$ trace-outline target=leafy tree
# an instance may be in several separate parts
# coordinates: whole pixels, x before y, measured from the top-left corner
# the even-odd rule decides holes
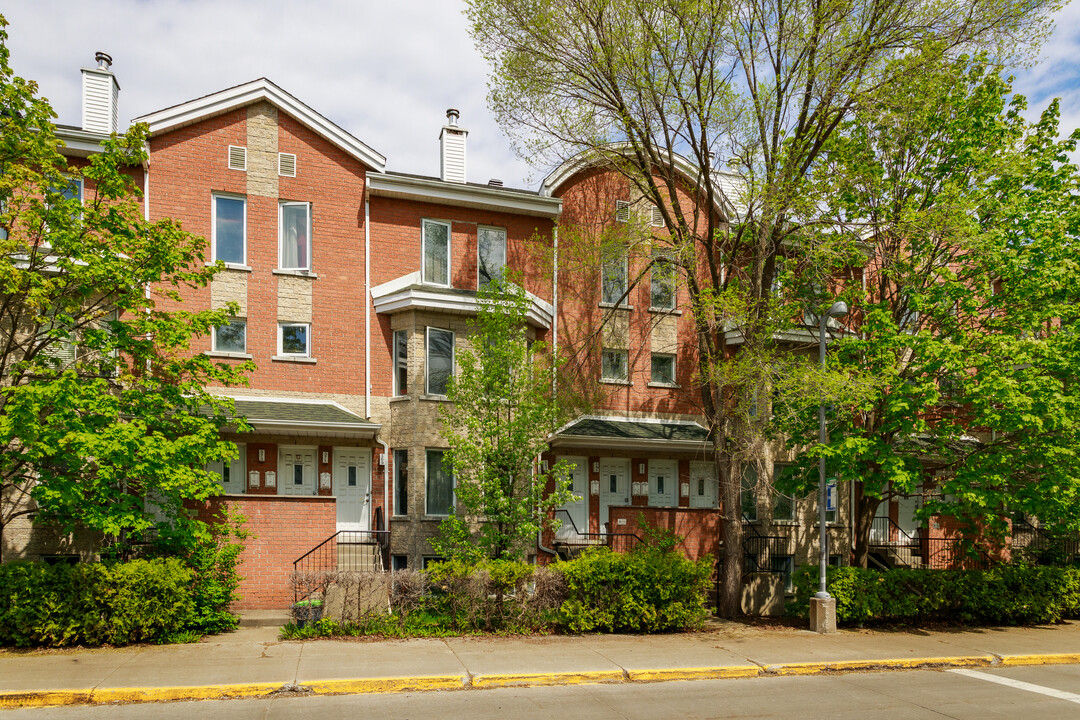
[[[773,294],[778,281],[799,276],[827,250],[812,242],[822,199],[808,177],[838,125],[900,77],[921,69],[904,59],[932,46],[935,55],[970,46],[986,47],[1000,57],[1027,50],[1042,37],[1055,2],[928,2],[904,0],[777,3],[769,0],[470,0],[468,12],[474,38],[492,68],[490,105],[523,154],[538,162],[563,159],[581,153],[593,164],[624,177],[642,199],[658,208],[667,229],[648,244],[662,246],[686,289],[695,328],[700,403],[714,443],[720,498],[725,508],[721,614],[738,614],[742,567],[742,528],[738,512],[742,466],[760,456],[766,413],[756,412],[782,356],[776,329],[798,324],[790,293]]]
[[[207,395],[203,386],[236,383],[250,367],[215,365],[204,355],[190,353],[189,340],[223,323],[235,308],[199,312],[162,310],[158,302],[179,303],[181,288],[205,287],[217,269],[204,267],[204,239],[185,232],[172,220],[144,220],[135,179],[145,161],[146,126],[135,126],[126,135],[109,138],[87,164],[70,164],[61,153],[49,103],[38,96],[36,84],[16,76],[9,66],[4,19],[0,19],[0,330],[0,533],[16,517],[31,513],[65,531],[87,528],[118,539],[154,527],[156,514],[190,536],[203,530],[181,507],[185,499],[201,500],[220,491],[213,475],[203,469],[206,462],[234,457],[236,446],[219,438],[232,403]],[[84,184],[87,194],[83,202],[69,190],[75,182]]]
[[[833,346],[835,367],[866,379],[867,392],[855,401],[835,401],[831,442],[825,450],[831,466],[856,484],[854,562],[866,567],[872,520],[879,503],[898,494],[920,494],[928,474],[936,479],[923,514],[944,513],[965,520],[972,531],[1003,531],[1009,511],[1024,511],[1055,527],[1080,528],[1075,510],[1080,494],[1078,414],[1077,275],[1080,173],[1066,160],[1080,134],[1059,141],[1056,101],[1034,125],[1023,120],[1024,98],[1014,97],[1000,67],[962,58],[903,78],[873,106],[859,111],[830,141],[818,181],[829,188],[829,208],[837,243],[858,245],[866,257],[865,284],[851,282],[843,292],[853,310],[846,328],[852,332]],[[818,429],[803,424],[791,435],[794,443],[812,443]]]
[[[552,361],[543,343],[530,343],[525,320],[531,301],[523,287],[497,279],[478,291],[478,315],[471,323],[470,347],[455,352],[456,373],[450,382],[446,397],[451,401],[442,412],[443,429],[450,447],[448,457],[454,469],[456,503],[463,511],[444,519],[434,549],[449,557],[519,559],[534,545],[539,531],[550,521],[550,513],[571,498],[569,468],[562,459],[547,470],[536,467],[550,435],[561,423],[561,405],[553,394],[553,375],[559,363]]]

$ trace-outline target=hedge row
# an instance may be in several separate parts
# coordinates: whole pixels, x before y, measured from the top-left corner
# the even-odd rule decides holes
[[[0,645],[59,647],[73,645],[123,644],[166,640],[188,627],[195,613],[192,589],[194,572],[177,558],[125,562],[64,564],[52,565],[24,561],[0,565]]]
[[[936,622],[967,625],[1023,625],[1053,623],[1063,619],[1080,617],[1080,568],[1004,565],[990,570],[912,570],[896,569],[884,571],[845,567],[827,569],[827,590],[837,600],[837,623],[860,625],[884,623],[909,623]],[[818,590],[819,576],[816,567],[808,566],[797,572],[795,598],[788,606],[789,613],[808,616],[809,598]]]

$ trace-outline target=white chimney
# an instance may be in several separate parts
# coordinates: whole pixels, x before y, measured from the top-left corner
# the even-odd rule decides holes
[[[99,65],[95,68],[82,68],[82,129],[87,131],[105,134],[115,133],[118,129],[118,102],[119,86],[114,75],[110,69],[113,60],[108,54],[98,51],[94,57]]]
[[[447,122],[440,134],[441,158],[441,179],[447,182],[466,183],[466,140],[468,131],[457,125],[459,114],[458,110],[451,108],[446,111]]]

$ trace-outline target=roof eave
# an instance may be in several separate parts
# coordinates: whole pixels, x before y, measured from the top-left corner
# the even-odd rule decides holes
[[[548,218],[555,218],[561,213],[562,199],[509,191],[492,188],[396,175],[381,174],[368,177],[368,187],[372,196],[416,200],[439,204],[473,208]]]

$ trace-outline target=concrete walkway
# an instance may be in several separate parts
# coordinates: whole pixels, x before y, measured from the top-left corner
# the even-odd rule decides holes
[[[796,629],[713,622],[704,632],[662,636],[560,636],[521,638],[464,638],[373,641],[357,640],[278,641],[276,627],[243,626],[233,633],[207,638],[198,644],[67,651],[0,651],[0,708],[94,703],[137,702],[306,694],[361,693],[475,689],[521,685],[561,685],[583,683],[628,683],[897,669],[1080,663],[1080,623],[1030,628],[877,631],[849,630],[826,636]]]

